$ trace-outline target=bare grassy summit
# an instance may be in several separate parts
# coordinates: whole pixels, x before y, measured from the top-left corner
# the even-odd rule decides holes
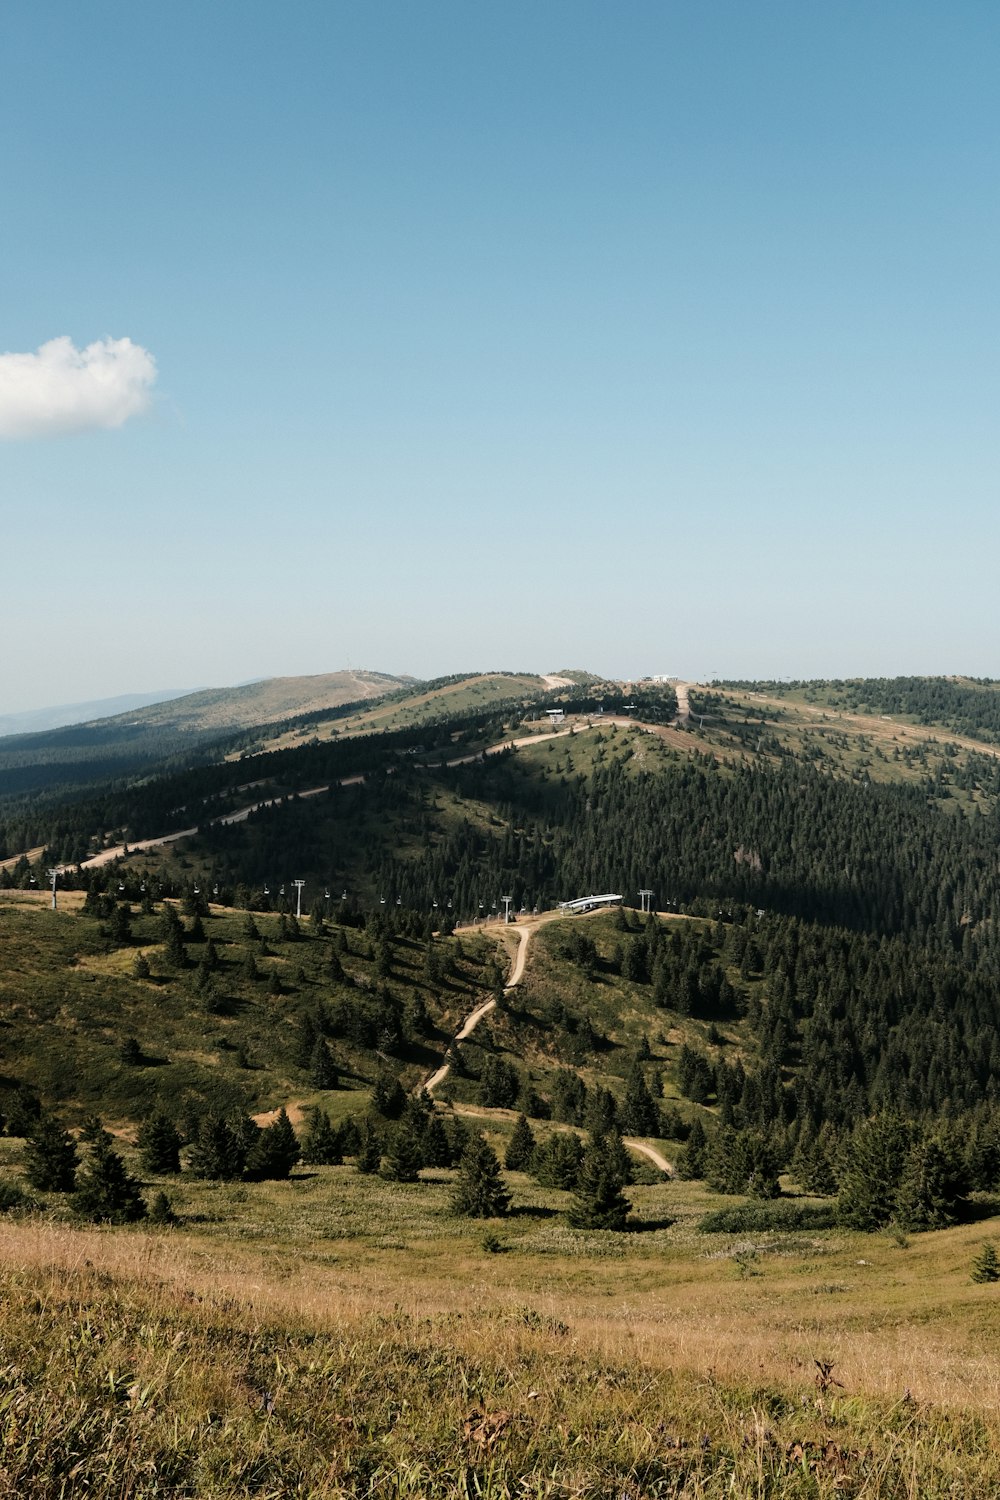
[[[107,726],[117,723],[124,725],[201,731],[249,728],[295,716],[338,707],[346,703],[375,698],[407,685],[408,680],[372,671],[345,670],[336,672],[303,676],[269,678],[235,687],[205,689],[179,698],[141,708],[102,722]]]

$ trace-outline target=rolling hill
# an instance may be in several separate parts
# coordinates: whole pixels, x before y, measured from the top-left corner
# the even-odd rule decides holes
[[[0,1456],[24,1494],[51,1494],[68,1469],[94,1493],[526,1494],[634,1495],[971,1496],[997,1488],[997,1307],[988,1237],[1000,1234],[999,768],[993,685],[925,679],[876,684],[659,686],[486,673],[397,687],[374,703],[348,703],[206,743],[203,757],[0,803],[5,853],[44,845],[0,872],[0,1230],[5,1262],[0,1331],[21,1354],[0,1376],[12,1412]],[[119,1151],[161,1222],[118,1229],[85,1223],[86,1203],[50,1186],[26,1192],[21,1135],[71,1126],[85,1183],[100,1149]],[[482,1131],[512,1205],[478,1221],[455,1207]],[[308,1153],[289,1178],[263,1179],[247,1151],[290,1123]],[[147,1121],[173,1133],[177,1160],[161,1170],[146,1155]],[[611,1222],[579,1211],[611,1182],[628,1211]],[[557,902],[597,891],[623,896],[622,905],[571,916]],[[65,860],[55,912],[43,885],[52,860]],[[247,1146],[239,1160],[205,1154],[214,1139]],[[93,1110],[115,1131],[101,1147]]]
[[[306,715],[319,715],[373,699],[403,686],[403,679],[373,672],[344,671],[316,676],[267,679],[233,688],[207,689],[163,701],[134,707],[116,715],[31,734],[18,734],[0,738],[0,799],[90,786],[158,766],[211,758],[209,747]]]

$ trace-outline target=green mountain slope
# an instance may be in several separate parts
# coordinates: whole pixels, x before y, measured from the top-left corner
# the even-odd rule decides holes
[[[51,798],[158,767],[219,757],[243,735],[305,715],[315,716],[378,697],[401,686],[401,679],[378,673],[347,671],[317,676],[269,679],[235,688],[204,690],[102,719],[41,732],[0,738],[0,800],[44,794]]]

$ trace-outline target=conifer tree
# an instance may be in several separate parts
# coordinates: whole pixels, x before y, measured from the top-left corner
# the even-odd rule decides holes
[[[357,1118],[351,1114],[341,1121],[336,1131],[341,1150],[344,1156],[355,1156],[360,1148],[361,1140],[361,1131]]]
[[[846,1144],[841,1167],[837,1217],[847,1226],[864,1230],[876,1229],[889,1222],[893,1215],[899,1186],[910,1145],[910,1131],[898,1115],[885,1114],[863,1121],[857,1126]]]
[[[170,1226],[178,1223],[178,1216],[174,1211],[169,1198],[164,1191],[159,1190],[152,1199],[149,1206],[147,1218],[149,1223],[158,1226]]]
[[[163,1111],[157,1110],[147,1117],[139,1131],[137,1141],[140,1151],[143,1170],[153,1175],[170,1175],[180,1172],[180,1157],[181,1137],[173,1122]]]
[[[169,927],[165,941],[165,960],[172,968],[179,969],[185,968],[187,964],[187,955],[184,943],[182,928],[179,923]]]
[[[421,1111],[409,1104],[389,1133],[381,1169],[383,1175],[392,1180],[403,1182],[416,1182],[424,1162],[423,1140],[424,1128],[424,1118]]]
[[[588,1093],[584,1122],[589,1134],[603,1134],[610,1130],[618,1127],[618,1110],[614,1096],[610,1091],[598,1085]]]
[[[485,1218],[499,1217],[506,1214],[510,1206],[510,1196],[504,1185],[497,1156],[482,1134],[477,1133],[470,1140],[462,1156],[451,1201],[454,1213],[470,1217]]]
[[[625,1184],[619,1154],[612,1137],[594,1136],[590,1141],[584,1153],[576,1189],[568,1216],[570,1224],[575,1228],[621,1230],[626,1227],[629,1205],[622,1191]]]
[[[552,1134],[544,1144],[538,1146],[532,1159],[531,1170],[537,1181],[544,1186],[570,1191],[576,1187],[583,1158],[584,1149],[578,1136],[572,1132],[559,1131]]]
[[[821,1196],[830,1196],[837,1192],[836,1174],[834,1168],[833,1152],[828,1131],[824,1130],[814,1137],[801,1143],[793,1162],[793,1168],[797,1181],[804,1192]]]
[[[23,1160],[25,1175],[30,1185],[38,1190],[68,1193],[74,1191],[78,1158],[76,1143],[58,1120],[51,1116],[41,1116],[27,1138]]]
[[[145,1217],[147,1211],[138,1180],[128,1172],[122,1157],[113,1147],[113,1139],[95,1118],[88,1122],[83,1133],[89,1149],[87,1157],[78,1175],[77,1186],[71,1200],[72,1207],[80,1216],[96,1222],[119,1224],[134,1222]]]
[[[308,1163],[318,1165],[339,1165],[343,1159],[343,1153],[340,1132],[333,1126],[327,1112],[315,1106],[309,1113],[307,1130],[302,1143],[302,1160]]]
[[[708,1139],[700,1116],[696,1116],[693,1122],[686,1142],[677,1156],[676,1165],[677,1175],[684,1180],[704,1179],[706,1172]]]
[[[336,1066],[325,1038],[319,1034],[314,1044],[310,1059],[310,1076],[313,1087],[323,1090],[332,1090],[338,1088],[339,1078]]]
[[[504,1166],[510,1171],[526,1171],[530,1166],[536,1147],[535,1138],[525,1114],[520,1114],[506,1150]]]
[[[993,1283],[1000,1280],[1000,1259],[994,1242],[990,1241],[984,1243],[983,1247],[974,1260],[971,1276],[972,1281],[979,1284]]]
[[[370,1115],[362,1122],[359,1146],[356,1156],[356,1165],[359,1172],[365,1174],[372,1174],[378,1172],[381,1163],[382,1151],[382,1136],[380,1127]]]
[[[442,1119],[439,1113],[435,1112],[428,1119],[423,1135],[423,1165],[427,1167],[450,1167],[454,1160],[451,1145]]]
[[[193,1175],[211,1180],[234,1181],[241,1177],[246,1158],[246,1151],[241,1137],[226,1118],[215,1115],[206,1115],[199,1123],[189,1162],[190,1169]]]
[[[901,1227],[913,1231],[943,1228],[956,1223],[965,1204],[967,1192],[965,1174],[955,1155],[939,1137],[932,1136],[912,1146],[905,1164],[896,1197],[895,1216]]]
[[[251,1180],[283,1180],[289,1177],[300,1156],[299,1142],[285,1110],[281,1108],[275,1120],[260,1131],[247,1153],[244,1174]]]
[[[383,1070],[376,1080],[372,1095],[372,1109],[387,1119],[399,1119],[406,1104],[406,1094],[397,1077],[387,1070]]]
[[[131,917],[131,909],[127,902],[115,904],[107,929],[110,940],[118,946],[126,945],[132,940]]]
[[[657,1106],[647,1087],[640,1062],[636,1060],[633,1064],[628,1077],[621,1115],[621,1127],[629,1133],[641,1136],[655,1135],[659,1125],[659,1114]]]

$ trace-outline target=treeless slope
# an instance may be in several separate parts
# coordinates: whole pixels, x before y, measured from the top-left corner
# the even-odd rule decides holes
[[[249,728],[363,699],[373,699],[407,684],[402,679],[381,673],[351,670],[306,676],[270,678],[233,688],[208,689],[134,711],[102,722],[109,726],[116,724],[198,731]]]

